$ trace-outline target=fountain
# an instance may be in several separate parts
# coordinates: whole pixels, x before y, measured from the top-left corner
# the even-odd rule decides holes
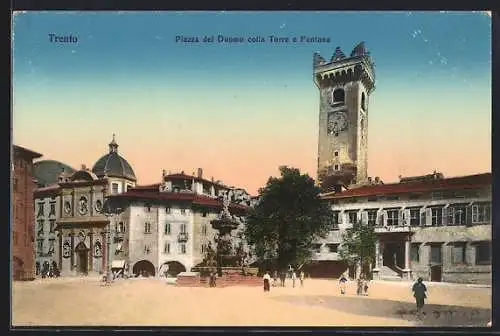
[[[222,197],[223,208],[218,217],[210,222],[213,228],[218,232],[214,240],[217,249],[214,250],[211,243],[208,244],[204,260],[200,265],[191,270],[199,274],[203,280],[205,280],[217,274],[217,282],[218,286],[223,286],[233,284],[260,284],[260,280],[256,277],[258,270],[257,268],[250,268],[246,266],[247,254],[241,241],[237,246],[233,246],[233,242],[232,231],[238,228],[240,222],[236,217],[232,216],[229,210],[230,198],[229,193],[225,193]]]

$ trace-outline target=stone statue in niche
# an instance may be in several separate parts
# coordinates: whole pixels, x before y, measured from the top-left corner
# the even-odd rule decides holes
[[[78,208],[80,215],[84,215],[87,214],[88,210],[88,202],[86,197],[84,196],[82,196],[79,201],[79,208]]]
[[[100,241],[96,241],[94,245],[94,257],[98,257],[97,258],[102,256],[102,247]]]
[[[95,208],[96,212],[100,213],[102,211],[103,205],[102,201],[101,200],[97,200],[95,204]]]
[[[65,243],[63,245],[63,257],[65,258],[69,258],[71,254],[71,247],[69,241],[65,241]]]
[[[64,212],[66,215],[70,215],[71,213],[71,203],[69,201],[65,201],[64,206]]]
[[[80,242],[84,242],[86,237],[86,235],[84,231],[80,231],[78,237],[78,238]]]

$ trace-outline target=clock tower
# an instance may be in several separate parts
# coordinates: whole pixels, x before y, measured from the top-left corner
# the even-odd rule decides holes
[[[343,185],[360,185],[367,182],[367,148],[369,97],[375,87],[375,81],[374,64],[362,41],[352,51],[348,58],[338,46],[329,62],[317,53],[314,54],[313,67],[314,81],[319,90],[320,96],[318,158],[318,179],[325,184],[327,180],[336,187]]]

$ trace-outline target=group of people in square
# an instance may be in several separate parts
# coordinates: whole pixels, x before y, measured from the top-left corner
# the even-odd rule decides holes
[[[288,278],[292,281],[292,287],[296,287],[296,281],[299,280],[301,288],[304,284],[305,275],[303,270],[300,270],[299,277],[292,266],[290,265],[287,271],[278,272],[276,269],[271,277],[270,271],[266,271],[263,277],[263,283],[264,291],[269,292],[272,284],[273,287],[286,287],[286,282]],[[427,294],[427,289],[422,278],[419,277],[412,287],[413,295],[415,299],[418,313],[422,312]],[[356,280],[356,295],[360,296],[364,296],[368,295],[369,282],[370,278],[362,274],[361,274]],[[339,278],[339,284],[340,294],[343,295],[347,294],[347,286],[348,278],[344,273]],[[279,284],[277,283],[279,278]]]
[[[298,273],[290,264],[287,271],[282,271],[278,272],[277,270],[274,271],[272,277],[269,271],[266,271],[263,278],[264,286],[264,291],[269,293],[271,285],[274,287],[286,287],[287,278],[292,281],[292,287],[295,288],[299,281],[301,288],[304,284],[305,274],[303,270],[301,270]]]

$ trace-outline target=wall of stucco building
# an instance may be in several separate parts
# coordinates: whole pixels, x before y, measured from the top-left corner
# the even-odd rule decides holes
[[[428,226],[407,228],[406,232],[411,233],[411,244],[419,244],[419,262],[410,260],[411,278],[421,277],[428,281],[430,280],[430,244],[437,243],[442,246],[442,281],[453,282],[484,283],[491,283],[491,265],[476,265],[475,258],[476,250],[474,246],[478,242],[491,241],[491,220],[485,223],[470,225],[438,226]],[[415,207],[429,208],[433,206],[448,206],[454,204],[472,204],[491,203],[491,187],[485,187],[478,190],[458,192],[461,197],[443,197],[439,199],[433,199],[433,192],[424,193],[419,200],[410,199],[410,195],[399,195],[397,200],[387,200],[368,201],[368,197],[359,197],[355,199],[337,199],[332,206],[332,211],[340,211],[338,229],[330,231],[325,239],[318,240],[317,244],[324,247],[328,244],[341,244],[343,231],[352,226],[348,222],[348,210],[364,210],[358,212],[356,219],[364,222],[367,218],[362,213],[368,209],[406,208]],[[466,243],[466,263],[462,265],[453,264],[451,255],[453,243]],[[313,254],[313,260],[339,260],[338,255],[328,252],[323,248]],[[376,228],[376,232],[382,233],[387,237],[394,236],[397,232],[391,233],[383,228]],[[431,223],[431,212],[421,210],[426,219],[426,223]],[[383,224],[387,224],[387,216],[385,216]],[[400,230],[397,227],[394,231]]]
[[[129,229],[129,242],[128,246],[129,264],[129,270],[132,274],[134,265],[140,261],[145,260],[151,263],[155,268],[155,274],[158,270],[158,247],[157,243],[158,239],[158,233],[159,211],[161,211],[161,207],[154,205],[150,205],[144,202],[137,202],[130,206],[129,219],[128,217]],[[150,223],[150,233],[145,233],[145,224],[146,222]]]

